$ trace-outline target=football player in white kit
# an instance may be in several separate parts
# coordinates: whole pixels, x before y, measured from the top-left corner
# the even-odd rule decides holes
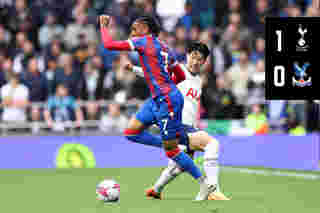
[[[208,200],[230,200],[224,194],[220,192],[218,181],[219,171],[218,161],[219,147],[219,142],[206,132],[195,128],[200,104],[199,105],[202,87],[201,79],[199,75],[201,66],[204,64],[210,52],[207,46],[200,42],[193,42],[187,46],[187,65],[180,64],[181,72],[180,76],[172,75],[172,80],[176,83],[178,88],[184,97],[184,104],[182,120],[186,131],[188,133],[185,139],[186,143],[182,145],[186,149],[188,153],[194,153],[194,151],[200,151],[204,152],[204,162],[203,167],[209,182],[212,184],[217,186],[217,190],[208,197]],[[161,200],[161,193],[166,185],[168,184],[184,171],[173,161],[169,159],[168,167],[164,169],[157,181],[151,189],[146,190],[146,196]],[[142,68],[128,64],[126,68],[140,76],[143,76]]]

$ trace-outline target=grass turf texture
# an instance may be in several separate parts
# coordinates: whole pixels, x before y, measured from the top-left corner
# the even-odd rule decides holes
[[[169,185],[164,194],[164,200],[149,200],[144,197],[144,190],[152,184],[161,172],[159,168],[117,168],[113,169],[82,169],[50,170],[0,170],[0,192],[1,198],[0,212],[10,212],[55,213],[59,212],[68,213],[98,213],[102,212],[123,213],[204,213],[226,213],[233,212],[260,213],[281,213],[285,212],[296,213],[318,213],[320,208],[319,199],[320,180],[306,180],[301,178],[291,177],[267,176],[241,173],[233,171],[222,171],[221,176],[222,189],[225,194],[232,197],[232,201],[206,201],[198,202],[192,201],[199,190],[198,184],[187,175],[182,175],[174,182]],[[107,178],[113,178],[121,184],[121,203],[105,204],[95,199],[95,189],[97,182]]]

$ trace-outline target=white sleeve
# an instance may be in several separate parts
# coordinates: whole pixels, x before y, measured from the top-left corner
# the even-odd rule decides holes
[[[137,75],[141,77],[144,77],[144,73],[142,68],[138,66],[133,66],[133,67],[132,71]]]

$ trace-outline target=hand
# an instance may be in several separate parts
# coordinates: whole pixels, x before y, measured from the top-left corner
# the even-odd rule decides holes
[[[133,71],[133,65],[131,63],[127,63],[129,64],[126,64],[124,68],[125,68],[126,71]]]
[[[100,27],[108,27],[110,23],[111,17],[107,15],[102,15],[99,17]]]

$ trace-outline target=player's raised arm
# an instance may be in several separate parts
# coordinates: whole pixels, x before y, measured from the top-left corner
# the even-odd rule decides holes
[[[107,15],[101,15],[99,18],[101,35],[103,44],[105,48],[110,50],[127,51],[133,51],[132,47],[128,41],[114,41],[111,36],[108,28],[110,24],[111,20],[111,17]]]

